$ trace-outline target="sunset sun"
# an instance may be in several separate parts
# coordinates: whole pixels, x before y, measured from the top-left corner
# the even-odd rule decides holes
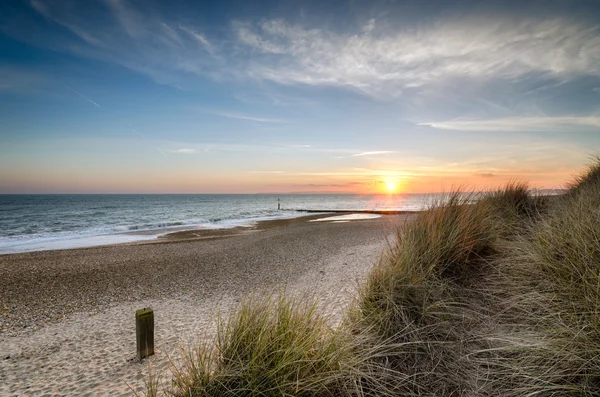
[[[393,180],[387,180],[386,182],[385,180],[386,191],[387,189],[388,193],[393,193],[396,191],[397,187],[397,182]]]

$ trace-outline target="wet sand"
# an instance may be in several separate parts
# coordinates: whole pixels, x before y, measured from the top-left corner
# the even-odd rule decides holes
[[[152,370],[168,378],[169,356],[176,361],[182,346],[193,346],[215,334],[217,314],[224,316],[250,293],[261,294],[285,291],[289,294],[312,294],[335,323],[356,294],[356,286],[376,261],[396,227],[413,215],[390,215],[379,218],[341,223],[308,221],[326,216],[315,215],[301,218],[262,222],[252,228],[180,231],[149,242],[55,251],[0,255],[0,395],[133,395],[127,384],[142,391],[149,361]],[[143,364],[135,359],[135,310],[147,306],[155,310],[157,354]]]

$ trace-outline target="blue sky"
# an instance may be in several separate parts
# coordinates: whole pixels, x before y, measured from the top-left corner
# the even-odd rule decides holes
[[[87,1],[10,0],[0,3],[0,193],[142,192],[225,193],[336,191],[365,193],[378,192],[391,180],[407,192],[439,191],[460,185],[482,190],[515,179],[528,180],[535,187],[560,187],[600,150],[600,3],[593,1],[496,2],[482,1],[298,1],[230,2],[93,0]]]

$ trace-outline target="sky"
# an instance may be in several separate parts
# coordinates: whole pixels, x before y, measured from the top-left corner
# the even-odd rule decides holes
[[[512,180],[523,180],[538,188],[561,188],[600,152],[600,1],[390,1],[265,1],[3,0],[0,4],[0,193],[266,193],[313,192],[384,193],[389,185],[399,194],[447,191],[459,187],[474,190],[492,189]]]

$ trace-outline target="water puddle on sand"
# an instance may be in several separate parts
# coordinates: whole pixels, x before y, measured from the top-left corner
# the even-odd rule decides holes
[[[346,215],[340,215],[316,219],[308,221],[311,222],[328,221],[332,222],[339,223],[357,220],[373,219],[381,217],[381,214],[350,214]]]

